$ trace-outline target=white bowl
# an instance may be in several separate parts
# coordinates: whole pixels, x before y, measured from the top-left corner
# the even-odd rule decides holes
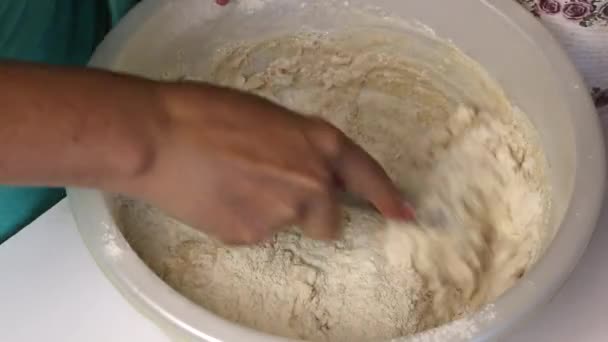
[[[603,195],[605,171],[604,150],[599,121],[583,81],[557,43],[539,23],[512,0],[485,1],[481,0],[375,0],[373,11],[382,12],[427,25],[439,36],[447,38],[482,65],[503,88],[512,102],[527,113],[538,131],[549,162],[553,201],[550,224],[556,231],[554,239],[540,260],[520,282],[491,305],[492,319],[481,313],[437,329],[435,334],[443,340],[455,341],[468,339],[479,341],[500,337],[552,298],[567,278],[587,246],[597,220]],[[226,8],[217,7],[212,0],[147,0],[138,5],[100,45],[91,62],[92,66],[149,75],[160,70],[158,66],[172,60],[208,53],[200,39],[200,33],[222,30],[241,39],[267,32],[292,31],[294,27],[313,22],[315,28],[333,27],[340,23],[341,6],[362,6],[371,2],[365,0],[325,1],[333,4],[334,12],[304,14],[300,9],[302,5],[321,1],[271,0],[248,1],[250,5],[258,5],[263,8],[246,7],[246,2],[237,2]],[[104,194],[94,190],[69,189],[68,194],[77,223],[84,240],[98,264],[112,282],[132,304],[174,336],[191,340],[216,341],[280,341],[284,340],[224,320],[191,302],[168,286],[141,261],[122,236],[112,217]],[[240,25],[231,31],[226,24],[237,17]],[[462,334],[457,324],[467,327]]]

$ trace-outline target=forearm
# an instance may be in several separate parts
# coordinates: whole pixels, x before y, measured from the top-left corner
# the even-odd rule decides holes
[[[157,84],[149,81],[97,71],[81,69],[67,69],[26,64],[0,63],[0,103],[2,107],[0,118],[0,184],[70,186],[97,187],[110,190],[143,172],[154,159],[156,139],[164,117],[163,107],[157,96]]]

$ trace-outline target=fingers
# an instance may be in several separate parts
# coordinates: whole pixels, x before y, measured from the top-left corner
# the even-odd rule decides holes
[[[341,153],[334,164],[335,172],[341,180],[344,185],[346,190],[354,193],[369,200],[385,217],[393,219],[412,219],[411,208],[407,207],[404,199],[401,193],[380,165],[360,147],[353,142],[349,141],[345,145]]]
[[[308,237],[319,240],[330,240],[340,238],[341,211],[335,194],[332,190],[319,196],[316,196],[306,204],[300,217],[300,227]]]
[[[268,213],[265,215],[259,211],[257,217],[248,215],[247,220],[238,219],[220,229],[218,236],[225,244],[232,245],[249,245],[264,241],[273,234],[294,224],[298,225],[307,237],[318,240],[331,240],[339,238],[341,233],[340,229],[341,218],[339,205],[335,195],[326,193],[322,195],[316,195],[303,205],[298,215],[285,216]],[[260,220],[264,216],[268,218]]]
[[[346,190],[362,197],[369,201],[387,218],[392,219],[409,221],[414,219],[414,213],[413,209],[405,200],[402,194],[392,181],[378,162],[376,161],[359,146],[349,139],[345,143],[340,153],[333,164],[335,173]]]
[[[387,218],[401,220],[412,220],[414,216],[413,209],[404,199],[401,193],[377,161],[354,142],[332,125],[320,119],[316,118],[310,121],[311,127],[308,133],[308,137],[312,144],[316,146],[330,163],[332,170],[340,184],[347,191],[358,195],[368,200]]]

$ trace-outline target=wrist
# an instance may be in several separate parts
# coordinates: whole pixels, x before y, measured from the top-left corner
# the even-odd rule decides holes
[[[115,158],[109,161],[109,167],[112,171],[112,175],[106,178],[99,187],[109,191],[131,194],[137,194],[146,187],[145,183],[156,166],[164,144],[169,134],[169,129],[171,121],[171,117],[163,100],[164,84],[155,82],[146,81],[146,84],[142,86],[134,100],[138,102],[128,104],[131,112],[121,116],[121,131],[120,138],[111,145],[116,149]]]

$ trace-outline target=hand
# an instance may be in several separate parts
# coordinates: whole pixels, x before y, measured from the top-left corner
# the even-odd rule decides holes
[[[159,132],[154,161],[135,183],[132,193],[167,211],[183,221],[229,243],[254,243],[266,238],[278,230],[292,224],[298,224],[309,237],[320,239],[338,238],[340,224],[339,191],[346,190],[369,200],[386,217],[398,219],[411,219],[411,214],[400,194],[384,171],[373,159],[335,127],[320,119],[298,115],[260,98],[235,91],[208,86],[184,83],[162,86],[161,95],[167,113]]]

